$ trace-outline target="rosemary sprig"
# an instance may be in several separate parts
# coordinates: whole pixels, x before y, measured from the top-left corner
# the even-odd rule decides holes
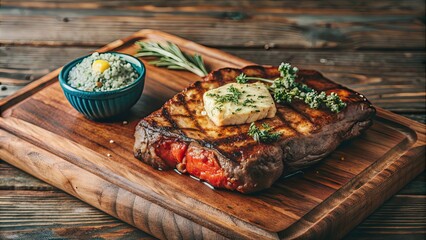
[[[280,138],[281,134],[277,132],[272,132],[272,128],[267,124],[265,123],[261,124],[263,129],[258,128],[253,121],[250,125],[248,132],[248,135],[252,137],[255,141],[265,143],[271,143],[276,141]]]
[[[256,77],[248,77],[243,73],[236,77],[236,81],[239,83],[246,83],[250,80],[257,80],[269,83],[271,83],[269,89],[272,93],[275,100],[279,103],[285,102],[290,103],[295,99],[303,100],[311,108],[317,109],[321,106],[324,106],[328,108],[333,112],[337,113],[346,107],[346,103],[343,102],[337,94],[333,92],[328,95],[323,91],[319,92],[307,86],[307,85],[295,82],[298,70],[296,67],[292,67],[289,63],[281,63],[278,69],[280,73],[280,77],[273,80]]]
[[[194,73],[201,77],[205,77],[208,73],[204,65],[203,59],[200,55],[196,54],[193,55],[187,54],[181,51],[178,46],[170,42],[166,42],[165,44],[162,44],[154,42],[149,42],[139,41],[135,44],[140,47],[137,51],[136,57],[155,57],[158,59],[148,62],[151,64],[160,67],[165,67],[169,69],[180,70],[186,70]]]

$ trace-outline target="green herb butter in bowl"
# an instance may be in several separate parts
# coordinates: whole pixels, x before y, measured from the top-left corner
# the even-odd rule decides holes
[[[78,111],[90,119],[99,120],[118,115],[130,109],[139,99],[143,91],[145,74],[145,67],[139,59],[129,55],[115,52],[99,53],[95,52],[93,54],[79,58],[65,65],[59,75],[59,81],[66,97],[72,106]]]

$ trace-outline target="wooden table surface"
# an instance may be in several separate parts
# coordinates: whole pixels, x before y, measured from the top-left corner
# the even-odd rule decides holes
[[[426,119],[425,110],[425,4],[423,0],[329,1],[247,1],[219,1],[125,1],[101,0],[77,1],[65,0],[59,1],[1,0],[0,7],[0,98],[6,97],[27,84],[79,56],[84,55],[105,44],[144,28],[159,29],[219,49],[260,64],[278,64],[282,61],[288,61],[300,67],[317,69],[333,80],[348,86],[364,94],[376,105],[423,123]],[[152,239],[149,235],[110,216],[49,185],[38,180],[0,160],[0,239],[42,239],[59,238]],[[345,237],[349,239],[391,238],[424,239],[426,234],[426,174],[422,173]]]

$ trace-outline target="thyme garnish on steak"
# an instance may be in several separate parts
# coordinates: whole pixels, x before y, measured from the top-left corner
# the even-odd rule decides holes
[[[216,107],[220,112],[222,108],[224,103],[229,102],[233,102],[231,103],[238,104],[239,102],[239,100],[242,94],[242,92],[238,89],[233,86],[231,86],[227,88],[228,93],[224,95],[215,94],[211,93],[207,94],[208,96],[213,97],[214,97],[217,105]]]
[[[296,67],[292,67],[289,63],[282,63],[278,68],[281,76],[273,80],[255,77],[249,77],[242,73],[235,78],[238,83],[246,83],[250,80],[257,80],[271,83],[269,89],[272,93],[275,100],[279,103],[291,103],[295,99],[303,100],[310,108],[317,109],[321,106],[329,108],[332,112],[337,113],[346,107],[346,103],[343,102],[337,94],[333,92],[328,95],[323,91],[319,92],[309,87],[305,84],[295,82],[298,70]]]
[[[253,121],[250,125],[248,132],[248,135],[252,137],[255,141],[265,143],[270,143],[275,142],[280,138],[281,134],[277,132],[272,132],[272,128],[267,124],[263,122],[262,127],[263,129],[258,128]]]

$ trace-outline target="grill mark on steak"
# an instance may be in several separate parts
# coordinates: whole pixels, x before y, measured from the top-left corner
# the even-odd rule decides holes
[[[302,134],[298,132],[297,129],[294,128],[289,124],[287,122],[283,117],[284,116],[282,116],[280,111],[277,111],[276,113],[276,117],[280,119],[282,121],[282,125],[281,125],[276,128],[279,128],[283,126],[289,129],[297,135],[301,135]]]
[[[259,143],[258,143],[254,141],[238,148],[238,152],[244,151],[248,149],[250,149],[255,146],[259,145]]]
[[[253,66],[249,68],[244,68],[242,71],[244,74],[253,76],[258,77],[262,76],[266,76],[268,75],[264,67],[260,66]],[[256,74],[251,74],[251,71],[256,71],[254,72],[258,71],[257,72]]]
[[[205,132],[204,128],[201,127],[199,123],[196,119],[196,118],[192,113],[188,107],[185,97],[183,94],[179,94],[177,98],[184,107],[186,111],[189,115],[189,117],[199,131],[205,134]]]
[[[221,84],[221,86],[223,82],[222,75],[222,71],[216,71],[214,72],[213,73],[213,78],[218,80]]]
[[[200,81],[198,81],[193,84],[193,85],[197,90],[198,91],[204,91],[204,89],[202,87],[202,82]]]
[[[187,118],[191,118],[191,117],[185,114],[173,114],[173,117],[180,117]]]
[[[291,104],[286,104],[286,106],[290,108],[297,114],[306,120],[310,123],[315,127],[317,127],[317,125],[318,124],[314,123],[313,119],[311,119],[311,117],[302,111],[301,111],[296,107]]]
[[[214,140],[215,144],[225,144],[234,143],[238,141],[241,141],[246,140],[252,138],[245,133],[243,134],[237,134],[232,136],[220,138],[216,140]]]
[[[186,137],[185,133],[182,131],[173,119],[172,117],[166,108],[162,108],[162,113],[166,119],[172,126],[174,130],[176,130],[185,137]]]

